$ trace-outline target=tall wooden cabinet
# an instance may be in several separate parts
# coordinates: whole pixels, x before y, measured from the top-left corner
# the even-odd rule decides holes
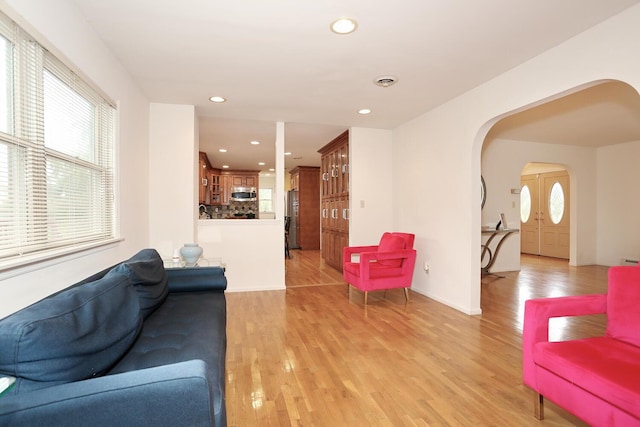
[[[315,250],[320,249],[320,167],[299,166],[294,168],[290,171],[292,186],[292,190],[297,191],[298,207],[291,212],[292,218],[292,225],[295,224],[297,241],[298,246],[303,250]]]
[[[349,135],[347,130],[319,150],[321,157],[321,169],[320,173],[321,181],[321,254],[327,264],[341,271],[342,267],[342,249],[349,244]]]

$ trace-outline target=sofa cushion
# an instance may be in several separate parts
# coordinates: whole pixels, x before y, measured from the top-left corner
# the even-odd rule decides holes
[[[112,271],[100,279],[63,290],[15,313],[0,322],[0,374],[18,377],[15,385],[8,393],[17,394],[57,384],[75,381],[101,375],[114,365],[130,347],[138,335],[142,322],[138,300],[128,278]]]
[[[385,232],[381,238],[378,248],[378,252],[389,252],[406,249],[405,241],[402,237],[393,235],[392,233]],[[389,259],[385,260],[379,260],[378,263],[383,266],[388,267],[400,267],[402,264],[402,259]]]
[[[113,270],[128,276],[138,296],[142,314],[145,319],[159,306],[163,303],[168,294],[168,277],[162,260],[156,249],[144,249],[139,252],[128,260],[116,266]]]
[[[535,345],[533,357],[537,365],[598,396],[616,406],[636,416],[640,416],[640,371],[637,364],[640,359],[640,348],[618,340],[606,337],[597,337],[585,339],[556,342],[542,342]]]
[[[610,268],[608,274],[607,309],[607,322],[606,335],[610,337],[624,341],[640,347],[640,308],[640,268],[636,266],[616,266]]]
[[[128,352],[108,374],[114,374],[197,359],[206,360],[208,377],[212,388],[216,425],[227,425],[219,422],[225,413],[225,367],[226,345],[226,299],[224,293],[205,291],[201,292],[185,292],[171,293],[164,304],[156,310],[150,318],[144,322],[143,328],[138,339]]]

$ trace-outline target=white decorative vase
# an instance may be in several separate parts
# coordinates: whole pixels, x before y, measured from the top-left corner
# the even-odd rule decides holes
[[[195,266],[197,262],[202,254],[203,250],[197,243],[185,243],[183,247],[180,250],[180,254],[185,262],[186,266]]]

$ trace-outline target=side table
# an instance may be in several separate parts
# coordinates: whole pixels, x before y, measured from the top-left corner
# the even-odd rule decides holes
[[[519,229],[507,228],[509,229],[497,229],[499,230],[483,228],[481,232],[484,235],[490,235],[486,242],[482,245],[481,260],[481,275],[483,276],[491,274],[489,270],[494,264],[501,247],[507,237],[508,237],[512,234],[519,232]],[[491,250],[490,245],[495,238],[498,238],[496,247],[495,247],[494,251]],[[482,266],[482,262],[484,261],[486,255],[488,255],[488,261],[486,265]],[[495,275],[498,277],[504,278],[504,276]]]

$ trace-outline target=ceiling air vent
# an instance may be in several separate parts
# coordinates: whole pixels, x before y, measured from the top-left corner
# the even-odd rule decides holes
[[[382,87],[388,87],[394,85],[398,80],[398,78],[394,76],[387,75],[385,76],[380,76],[374,79],[374,83],[379,86]]]

